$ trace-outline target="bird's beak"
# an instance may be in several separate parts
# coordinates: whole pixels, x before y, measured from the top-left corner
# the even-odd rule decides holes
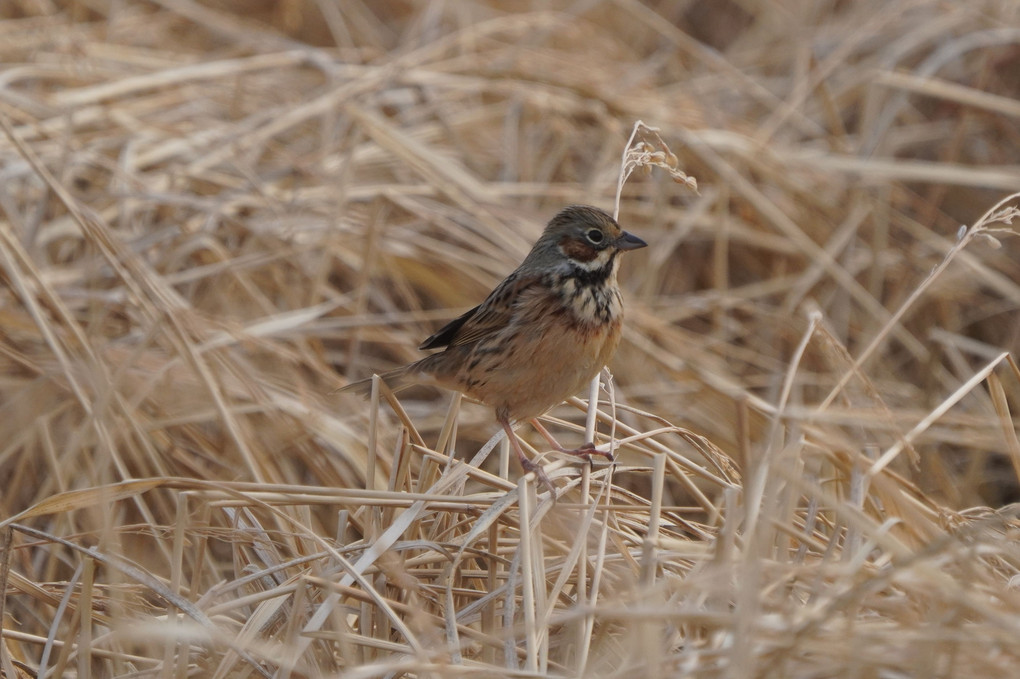
[[[647,246],[647,243],[641,239],[628,232],[624,232],[615,240],[615,245],[619,250],[626,251],[642,248]]]

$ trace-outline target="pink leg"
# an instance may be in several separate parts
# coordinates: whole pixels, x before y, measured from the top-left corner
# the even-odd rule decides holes
[[[521,446],[518,438],[507,420],[500,420],[500,423],[506,433],[511,446],[517,455],[520,464],[525,472],[534,472],[538,481],[549,490],[552,497],[556,498],[555,488],[548,476],[540,465],[531,460],[524,452]]]
[[[535,418],[529,421],[535,429],[547,440],[552,448],[558,452],[579,456],[591,462],[591,455],[599,455],[604,457],[609,461],[613,461],[614,457],[611,452],[605,452],[597,449],[593,443],[589,442],[576,449],[570,449],[564,448],[538,420]]]

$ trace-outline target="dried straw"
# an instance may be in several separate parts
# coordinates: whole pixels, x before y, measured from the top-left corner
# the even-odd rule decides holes
[[[507,9],[500,2],[415,3],[313,0],[119,3],[16,0],[0,7],[0,375],[0,622],[0,674],[6,677],[522,677],[1004,677],[1020,663],[1018,516],[1020,371],[1014,359],[1020,274],[1012,231],[1020,201],[1018,7],[1008,2],[644,3],[628,0]],[[617,206],[624,226],[654,245],[625,260],[626,337],[601,390],[556,409],[544,419],[564,441],[581,441],[586,427],[617,447],[618,463],[588,466],[533,448],[558,488],[558,502],[517,470],[486,408],[425,389],[395,397],[379,382],[369,402],[330,394],[347,380],[414,359],[420,338],[476,302],[519,262],[549,216],[568,202],[612,206],[627,138],[639,119],[659,130],[638,129]],[[697,177],[698,194],[674,182]]]

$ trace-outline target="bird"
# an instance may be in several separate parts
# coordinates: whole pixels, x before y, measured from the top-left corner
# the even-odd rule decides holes
[[[496,421],[501,425],[525,473],[532,472],[545,487],[555,490],[543,469],[525,454],[513,426],[528,421],[557,451],[590,459],[594,453],[612,460],[612,454],[598,450],[590,440],[577,449],[563,448],[536,418],[585,387],[612,358],[621,340],[624,304],[617,278],[621,253],[648,246],[644,240],[622,229],[615,218],[601,208],[573,204],[556,213],[521,264],[478,305],[443,326],[419,345],[419,350],[441,350],[405,366],[378,375],[393,392],[419,383],[454,390],[493,408]],[[371,377],[342,387],[338,392],[371,393]]]

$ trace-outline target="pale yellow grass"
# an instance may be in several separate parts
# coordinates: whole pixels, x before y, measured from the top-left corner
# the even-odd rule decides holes
[[[1020,294],[1016,223],[1020,177],[1020,8],[1009,2],[603,2],[569,3],[163,0],[140,2],[18,0],[0,5],[0,611],[0,674],[6,677],[960,677],[1010,677],[1020,664],[1018,515],[1020,374],[1013,359]],[[479,300],[520,261],[550,215],[573,201],[613,208],[624,146],[637,119],[657,127],[668,149],[646,130],[618,201],[621,223],[653,245],[623,262],[627,333],[595,409],[575,398],[545,418],[562,441],[580,443],[587,429],[619,445],[617,463],[588,466],[535,448],[560,491],[557,501],[521,475],[486,408],[427,389],[360,400],[330,393],[345,382],[417,358],[420,339]],[[697,177],[697,193],[674,180]]]

